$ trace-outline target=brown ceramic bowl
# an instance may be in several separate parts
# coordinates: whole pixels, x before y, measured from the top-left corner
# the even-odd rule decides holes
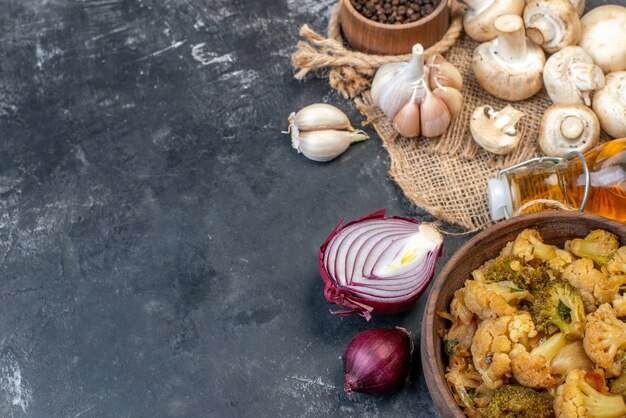
[[[421,358],[426,382],[431,396],[438,410],[443,418],[461,418],[465,416],[457,405],[445,380],[444,375],[447,359],[443,350],[441,338],[437,335],[437,331],[448,327],[449,323],[441,319],[435,312],[448,310],[454,292],[461,287],[472,271],[488,260],[497,256],[506,243],[513,240],[525,228],[536,228],[547,243],[562,246],[566,240],[576,237],[584,237],[593,229],[603,229],[617,234],[622,245],[626,245],[626,224],[600,217],[576,212],[552,211],[521,216],[496,224],[472,238],[453,255],[433,283],[424,312],[421,335]]]
[[[342,30],[347,40],[354,49],[370,54],[397,55],[410,53],[414,44],[419,43],[426,49],[440,40],[446,32],[449,26],[449,9],[447,0],[442,0],[437,8],[429,15],[415,22],[397,25],[374,22],[360,14],[352,5],[350,0],[342,0],[340,19]]]

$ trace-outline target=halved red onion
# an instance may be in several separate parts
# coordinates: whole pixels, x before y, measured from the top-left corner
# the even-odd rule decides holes
[[[357,313],[370,320],[372,313],[396,313],[410,308],[432,280],[436,262],[443,250],[443,237],[436,227],[413,218],[394,217],[385,218],[385,210],[380,210],[344,225],[341,221],[320,248],[319,261],[319,271],[325,283],[324,293],[328,301],[348,309],[332,313],[342,315]]]

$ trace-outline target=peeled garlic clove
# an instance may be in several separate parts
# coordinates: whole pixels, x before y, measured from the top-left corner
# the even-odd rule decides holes
[[[299,131],[308,131],[329,129],[342,130],[354,130],[347,116],[339,109],[331,105],[322,103],[316,103],[303,108],[296,113],[292,113],[289,118],[290,128],[294,127]]]
[[[432,92],[442,99],[446,105],[450,113],[451,118],[455,118],[461,112],[463,103],[463,97],[461,93],[456,89],[451,87],[443,87],[437,88]]]
[[[420,118],[422,135],[426,137],[434,137],[442,135],[446,130],[450,124],[451,118],[450,112],[444,101],[438,96],[427,90],[420,107]]]
[[[431,88],[446,86],[461,90],[463,85],[463,81],[462,76],[458,69],[454,65],[449,62],[440,54],[436,54],[431,56],[426,64],[430,71],[430,80],[429,80]]]
[[[391,63],[383,66],[378,70],[374,79],[372,83],[371,90],[371,95],[374,102],[376,103],[379,101],[380,95],[381,90],[385,88],[385,85],[399,73],[405,64],[406,63]]]
[[[323,162],[330,161],[345,152],[352,143],[365,140],[369,138],[364,132],[360,131],[320,130],[314,131],[300,132],[296,140],[292,140],[292,146],[309,159],[316,161]]]
[[[419,104],[415,99],[415,93],[411,100],[400,109],[393,121],[395,130],[402,135],[406,137],[414,137],[420,135],[420,115]]]

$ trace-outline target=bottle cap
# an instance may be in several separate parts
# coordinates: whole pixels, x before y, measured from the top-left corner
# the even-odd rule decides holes
[[[506,218],[505,207],[510,215],[512,212],[512,208],[510,191],[508,182],[505,176],[500,179],[492,179],[488,180],[488,203],[491,216],[494,221],[500,220]]]

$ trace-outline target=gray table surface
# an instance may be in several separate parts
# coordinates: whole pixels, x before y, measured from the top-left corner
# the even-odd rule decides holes
[[[328,102],[342,108],[356,124],[363,118],[320,79],[294,80],[290,60],[303,22],[323,31],[335,0],[134,0],[3,0],[0,21],[0,417],[117,417],[436,416],[417,362],[414,382],[395,395],[379,397],[343,394],[341,353],[355,333],[370,328],[404,325],[418,337],[425,297],[408,313],[375,318],[369,323],[358,317],[340,318],[330,315],[315,262],[319,246],[342,216],[351,219],[385,207],[390,215],[413,215],[430,222],[434,218],[410,205],[388,176],[389,160],[373,130],[371,140],[354,146],[344,156],[328,164],[311,163],[292,149],[284,131],[289,113],[313,102]],[[466,238],[448,238],[438,270]]]

